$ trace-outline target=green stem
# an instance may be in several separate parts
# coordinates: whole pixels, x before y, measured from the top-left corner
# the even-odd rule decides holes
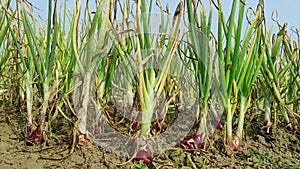
[[[32,80],[31,72],[28,70],[27,69],[26,76],[26,81],[25,79],[26,85],[26,99],[27,111],[28,125],[32,126],[32,109],[33,93],[32,95],[33,90],[31,84],[31,78]]]
[[[241,97],[240,110],[238,125],[238,127],[236,133],[237,136],[240,140],[242,137],[243,128],[244,122],[245,114],[247,110],[246,104],[247,100],[247,97],[246,97],[242,95]]]
[[[231,106],[230,99],[227,99],[226,104],[227,104],[226,109],[227,107],[227,120],[226,118],[227,123],[226,126],[227,124],[226,128],[227,126],[226,130],[227,138],[228,142],[232,142],[232,119]]]
[[[43,84],[43,95],[44,93],[43,100],[43,105],[41,115],[41,122],[40,124],[42,128],[42,131],[45,131],[44,124],[46,117],[48,106],[49,99],[50,97],[49,84],[49,80],[50,79],[46,78]]]

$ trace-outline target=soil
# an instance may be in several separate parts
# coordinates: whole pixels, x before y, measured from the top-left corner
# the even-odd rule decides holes
[[[204,150],[190,151],[186,151],[179,147],[174,147],[159,155],[154,158],[152,163],[148,168],[245,168],[300,168],[300,131],[290,132],[279,126],[275,131],[273,128],[269,134],[263,133],[256,127],[263,124],[257,120],[257,122],[253,121],[250,125],[246,126],[247,133],[239,150],[234,152],[225,147],[223,143],[223,130],[216,130],[207,142]],[[117,155],[107,152],[97,145],[92,143],[84,147],[77,147],[74,152],[68,156],[70,149],[70,138],[72,134],[67,132],[63,134],[54,134],[49,137],[49,141],[41,145],[29,145],[25,140],[23,135],[24,127],[20,121],[22,119],[21,114],[5,111],[3,107],[0,110],[0,167],[8,169],[15,168],[17,169],[28,168],[32,169],[37,168],[65,168],[69,169],[74,168],[104,168],[146,168],[146,166],[135,164],[127,158],[117,156]]]

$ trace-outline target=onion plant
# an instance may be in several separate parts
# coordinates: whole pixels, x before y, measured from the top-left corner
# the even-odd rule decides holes
[[[243,131],[244,120],[246,112],[250,105],[251,99],[251,94],[252,86],[256,81],[257,77],[263,58],[265,49],[264,45],[261,40],[261,38],[262,24],[259,23],[256,28],[254,38],[252,39],[252,43],[246,57],[247,57],[242,67],[237,83],[238,90],[240,91],[240,112],[237,131],[236,132],[236,136],[235,142],[236,146],[239,146],[239,142],[242,137]],[[257,13],[256,17],[261,17],[262,8],[258,5]]]
[[[130,94],[135,89],[138,99],[137,103],[139,107],[141,118],[141,125],[139,135],[141,139],[137,139],[137,146],[135,154],[135,161],[142,161],[148,165],[151,161],[153,156],[149,142],[150,132],[152,119],[156,112],[157,106],[159,103],[161,97],[165,97],[165,86],[170,80],[170,73],[175,61],[173,61],[175,52],[178,45],[179,27],[183,13],[184,3],[180,2],[177,8],[178,13],[174,17],[174,21],[169,36],[167,32],[168,23],[162,20],[160,27],[159,34],[151,34],[151,28],[150,24],[151,18],[151,8],[147,12],[146,5],[146,0],[142,0],[136,2],[136,13],[134,22],[135,26],[132,31],[132,34],[125,34],[125,40],[121,38],[116,47],[120,56],[120,63],[124,70],[124,73],[126,77],[126,89]],[[150,1],[150,6],[152,5],[152,1]],[[166,40],[166,34],[169,37]],[[164,107],[167,105],[160,105]],[[162,14],[161,13],[163,19],[163,12]],[[127,50],[129,47],[130,51]]]
[[[280,21],[276,21],[280,32],[272,35],[270,31],[266,33],[266,37],[265,42],[267,45],[265,54],[266,56],[263,61],[262,73],[262,77],[261,79],[264,85],[271,90],[271,95],[273,99],[268,101],[271,102],[264,105],[266,109],[270,109],[270,105],[273,107],[274,127],[278,126],[277,125],[278,114],[281,114],[287,124],[287,128],[290,130],[294,130],[295,124],[292,124],[290,117],[297,117],[297,108],[295,109],[293,105],[297,102],[297,91],[299,91],[299,75],[297,62],[299,62],[299,55],[297,55],[297,42],[293,44],[286,32],[286,23],[282,27],[279,22]],[[262,129],[269,132],[271,117],[273,116],[267,115],[267,111],[266,113],[265,124]],[[293,122],[297,123],[296,119],[294,118]],[[268,97],[265,95],[266,99]],[[282,113],[277,113],[280,111]]]
[[[210,42],[209,40],[211,37],[212,13],[212,3],[210,3],[209,17],[206,16],[206,12],[202,1],[197,2],[193,0],[187,0],[186,2],[187,6],[189,29],[188,33],[190,46],[189,49],[190,53],[185,55],[191,58],[192,70],[194,71],[195,79],[197,79],[198,94],[199,102],[199,106],[196,111],[197,114],[196,125],[198,127],[197,132],[192,136],[188,136],[180,142],[184,147],[189,146],[187,147],[191,149],[198,148],[203,148],[205,140],[212,131],[209,131],[209,128],[213,127],[214,129],[220,122],[220,114],[222,110],[217,112],[209,107],[213,104],[211,100],[214,100],[217,96],[218,91],[213,91],[213,87],[218,90],[219,87],[214,86],[213,82],[219,73],[215,74],[215,63],[218,59],[216,55],[213,38]],[[198,4],[200,2],[200,13],[198,16]],[[193,144],[190,143],[192,138]],[[212,125],[209,121],[213,121]]]
[[[6,18],[5,11],[1,8],[5,8],[1,5],[3,4],[0,4],[0,25],[2,29],[0,31],[0,44],[1,50],[0,68],[1,69],[2,67],[6,62],[8,60],[9,54],[8,52],[4,53],[6,51],[2,51],[3,50],[5,45],[9,45],[4,43],[6,42],[5,41],[6,35],[9,29],[9,24],[14,16],[15,16],[16,12],[16,10],[15,10],[13,15],[9,18]],[[8,4],[4,4],[4,5],[9,6],[9,2]]]
[[[5,66],[8,64],[9,64],[9,60],[11,56],[11,40],[12,40],[10,36],[7,36],[8,33],[9,35],[9,26],[14,18],[17,10],[12,11],[11,15],[8,17],[6,16],[8,12],[6,9],[10,6],[10,1],[6,1],[8,2],[1,2],[0,5],[0,28],[1,26],[0,35],[0,70],[1,74],[0,85],[0,95],[3,96],[8,92],[8,91],[5,86],[6,80],[3,79],[5,79],[5,75],[9,76],[9,66]]]
[[[223,94],[223,103],[227,113],[226,124],[226,134],[228,143],[233,150],[237,149],[240,143],[239,140],[241,139],[245,115],[250,104],[251,85],[255,82],[262,60],[265,49],[260,46],[264,44],[261,40],[262,18],[263,20],[262,11],[262,4],[258,5],[257,10],[253,11],[254,17],[249,26],[246,30],[244,38],[242,40],[242,32],[245,10],[245,1],[233,1],[229,20],[229,24],[225,23],[224,15],[222,10],[221,1],[219,0],[218,3],[219,7],[218,18],[218,52],[220,60],[220,74],[225,73],[225,78],[221,78],[221,83],[226,90]],[[240,108],[238,124],[238,128],[236,132],[236,137],[233,138],[232,131],[233,125],[232,121],[235,113],[239,97],[240,95]],[[235,14],[237,3],[239,6],[237,25],[235,25]],[[226,38],[226,47],[223,54],[223,31]],[[232,42],[232,37],[234,37],[234,41]]]
[[[81,47],[85,43],[84,48],[78,48],[78,39],[77,35],[78,31],[78,23],[80,15],[80,11],[81,1],[77,1],[74,11],[74,23],[72,31],[72,43],[74,54],[76,58],[75,76],[77,76],[80,78],[75,78],[75,86],[79,83],[79,88],[75,90],[74,99],[75,104],[75,108],[77,112],[78,122],[78,132],[77,137],[80,144],[87,144],[88,138],[87,124],[88,110],[92,111],[93,110],[88,108],[94,103],[95,108],[94,111],[100,109],[100,104],[96,104],[96,101],[92,92],[96,89],[95,85],[96,71],[98,71],[97,81],[101,82],[97,88],[98,95],[100,100],[103,99],[104,95],[107,91],[106,74],[108,67],[105,63],[107,62],[107,46],[105,41],[110,28],[110,22],[109,18],[111,9],[112,1],[110,0],[107,3],[105,9],[104,8],[105,0],[101,0],[99,5],[93,18],[90,23],[86,23],[92,26],[87,26],[87,38],[84,43],[81,43]],[[104,13],[102,14],[103,9],[104,9]]]
[[[28,112],[28,117],[27,136],[29,140],[33,140],[36,142],[40,142],[44,141],[47,130],[47,125],[45,122],[48,107],[48,103],[50,98],[50,93],[56,89],[54,84],[51,88],[49,83],[57,84],[54,77],[55,75],[55,67],[54,63],[56,50],[58,27],[56,19],[56,10],[52,16],[52,3],[53,2],[49,1],[48,24],[46,36],[45,40],[42,34],[36,35],[37,31],[35,25],[34,19],[30,20],[28,16],[27,10],[24,3],[21,2],[21,17],[23,22],[22,26],[23,28],[24,34],[20,35],[24,38],[24,43],[28,44],[28,48],[22,51],[18,42],[17,35],[10,26],[11,35],[13,36],[15,44],[16,45],[21,59],[24,65],[24,68],[26,72],[26,89]],[[37,127],[33,131],[31,111],[32,95],[32,82],[35,75],[36,77],[36,81],[39,92],[42,96],[42,109],[39,114],[39,121]]]

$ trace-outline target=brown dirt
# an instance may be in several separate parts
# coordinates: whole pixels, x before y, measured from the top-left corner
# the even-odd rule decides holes
[[[300,168],[300,131],[296,131],[292,133],[282,129],[273,130],[270,134],[261,133],[259,129],[255,128],[256,124],[252,123],[252,125],[247,126],[247,134],[239,151],[233,152],[223,147],[222,131],[216,131],[206,145],[206,149],[201,151],[188,152],[179,148],[174,147],[162,154],[154,158],[150,168],[242,168]],[[136,168],[140,166],[131,162],[126,163],[129,159],[106,152],[100,147],[94,144],[90,144],[89,146],[75,149],[75,152],[65,159],[59,160],[55,160],[50,158],[60,158],[64,155],[68,154],[70,144],[69,139],[71,134],[61,135],[60,134],[49,136],[49,141],[42,145],[27,146],[22,135],[24,129],[20,123],[20,115],[6,111],[0,110],[0,166],[7,169],[14,168],[69,168]]]

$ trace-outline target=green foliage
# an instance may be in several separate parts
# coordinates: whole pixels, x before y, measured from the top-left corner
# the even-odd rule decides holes
[[[148,166],[144,164],[144,163],[140,161],[139,163],[135,164],[135,167],[139,169],[148,169]]]

